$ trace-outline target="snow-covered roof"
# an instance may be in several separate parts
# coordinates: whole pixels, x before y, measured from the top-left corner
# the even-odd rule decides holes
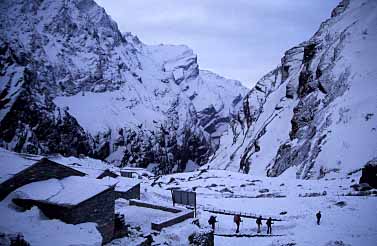
[[[64,206],[74,206],[108,189],[116,183],[116,180],[112,179],[97,179],[86,177],[71,176],[61,180],[53,179],[31,183],[20,188],[14,192],[17,197],[23,199],[29,199]]]
[[[18,154],[14,153],[2,148],[0,148],[0,183],[2,183],[12,177],[16,174],[29,167],[35,163],[42,158],[41,156]]]
[[[124,192],[128,191],[129,190],[137,185],[141,183],[139,180],[132,178],[120,177],[115,178],[117,179],[109,178],[117,181],[115,188],[115,191]]]
[[[57,157],[49,157],[49,159],[58,163],[74,169],[84,173],[91,177],[95,178],[102,174],[105,170],[109,170],[119,175],[120,175],[118,169],[100,160],[90,158],[86,157],[85,158],[69,157],[55,156]]]
[[[133,178],[122,177],[120,176],[116,178],[109,177],[105,177],[101,179],[103,182],[109,182],[109,184],[116,184],[115,187],[115,191],[124,192],[125,192],[138,185],[142,182],[137,179]]]
[[[0,147],[0,184],[12,177],[16,174],[20,172],[33,165],[44,157],[44,156],[16,153]],[[47,158],[52,161],[57,163],[84,173],[88,176],[93,178],[97,177],[101,174],[107,169],[119,175],[120,175],[118,169],[112,166],[107,164],[100,160],[89,158],[65,157],[58,155],[55,156],[48,156]]]

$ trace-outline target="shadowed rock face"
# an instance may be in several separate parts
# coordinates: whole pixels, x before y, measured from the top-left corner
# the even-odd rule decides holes
[[[11,77],[19,76],[17,81],[12,81],[12,77],[5,86],[1,93],[1,101],[0,110],[7,111],[1,120],[0,125],[0,142],[3,146],[8,147],[16,151],[36,154],[41,153],[60,153],[64,155],[77,155],[81,154],[92,155],[92,140],[79,125],[75,119],[70,114],[54,105],[51,98],[44,89],[39,88],[38,74],[32,68],[34,64],[29,60],[24,52],[16,53],[8,44],[4,44],[0,57],[4,76],[2,80],[6,78],[7,70],[11,70]],[[11,67],[21,67],[18,72],[12,71]],[[12,92],[12,88],[17,90]],[[13,82],[17,84],[13,86]]]
[[[374,160],[369,161],[362,170],[362,175],[360,178],[359,182],[360,184],[365,183],[369,184],[372,187],[377,189],[377,159],[372,159]]]
[[[370,121],[377,122],[374,116],[376,95],[370,91],[376,89],[375,79],[372,75],[377,69],[372,57],[375,50],[376,32],[372,30],[377,21],[375,13],[377,6],[375,1],[352,1],[344,0],[333,10],[331,18],[322,23],[319,29],[312,38],[286,51],[278,67],[260,79],[255,86],[246,96],[243,101],[243,108],[230,119],[231,135],[222,138],[222,142],[230,143],[225,148],[220,147],[209,166],[216,168],[231,169],[261,175],[278,176],[291,167],[296,170],[296,178],[321,178],[329,172],[351,171],[360,168],[360,164],[376,156],[375,150],[377,146],[376,129]]]
[[[223,124],[229,122],[229,115],[239,107],[239,98],[244,96],[246,89],[237,81],[228,80],[207,71],[200,71],[196,55],[187,46],[172,46],[168,45],[150,46],[143,44],[137,37],[127,33],[121,34],[116,23],[93,0],[75,0],[15,1],[5,0],[0,3],[0,107],[0,146],[14,151],[41,154],[59,153],[65,155],[86,155],[107,160],[116,164],[139,166],[145,167],[150,163],[160,163],[160,167],[155,171],[165,173],[184,170],[186,163],[190,160],[199,164],[204,164],[219,145],[213,139],[218,139],[224,130]],[[92,122],[101,122],[94,129]]]
[[[310,172],[314,165],[315,160],[321,150],[320,145],[326,130],[329,125],[330,118],[326,119],[325,113],[326,107],[337,98],[342,96],[348,87],[347,82],[349,72],[347,68],[341,73],[339,77],[335,80],[331,74],[333,68],[336,64],[339,58],[335,51],[342,46],[345,37],[344,33],[335,38],[335,42],[327,43],[326,40],[319,41],[315,35],[310,42],[302,44],[304,50],[300,72],[298,77],[297,94],[298,103],[293,110],[293,115],[291,122],[290,141],[296,141],[300,142],[294,148],[285,148],[284,145],[280,146],[275,159],[271,162],[271,166],[267,172],[268,176],[278,176],[291,166],[302,166],[296,175],[306,178],[311,176]],[[328,52],[334,52],[330,61]]]

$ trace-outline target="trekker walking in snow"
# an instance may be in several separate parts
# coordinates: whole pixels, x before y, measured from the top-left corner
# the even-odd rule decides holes
[[[273,225],[272,219],[270,216],[266,223],[267,227],[267,234],[272,234],[272,223]]]
[[[260,215],[258,219],[257,217],[256,223],[258,228],[257,230],[257,233],[260,233],[261,232],[262,218]]]
[[[212,230],[215,231],[215,223],[217,222],[216,217],[216,216],[211,215],[208,221],[208,223],[212,226]]]
[[[321,213],[319,210],[318,213],[316,215],[317,221],[317,225],[320,225]]]
[[[237,229],[236,228],[236,233],[239,233],[239,229],[240,223],[242,220],[241,221],[241,216],[239,215],[234,215],[234,223],[236,223]]]

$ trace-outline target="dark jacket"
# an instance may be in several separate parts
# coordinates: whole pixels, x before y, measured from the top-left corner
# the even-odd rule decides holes
[[[259,225],[263,224],[262,223],[262,219],[261,218],[257,218],[256,223]]]
[[[215,216],[211,216],[208,221],[209,224],[211,225],[217,222],[216,219],[216,217]]]
[[[321,217],[321,213],[319,211],[316,215],[317,219],[320,219]]]
[[[237,225],[238,224],[241,222],[241,218],[240,215],[235,215],[234,217],[234,221]]]
[[[270,226],[274,223],[272,223],[272,219],[270,218],[269,218],[266,223],[269,227]]]

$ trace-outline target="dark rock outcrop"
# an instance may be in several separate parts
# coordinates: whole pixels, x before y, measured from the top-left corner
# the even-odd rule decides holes
[[[362,175],[360,178],[359,182],[360,184],[365,183],[374,188],[377,189],[377,159],[374,159],[370,161],[362,168]]]
[[[214,234],[212,231],[200,230],[202,231],[193,234],[189,236],[188,241],[189,239],[190,246],[214,246]]]

